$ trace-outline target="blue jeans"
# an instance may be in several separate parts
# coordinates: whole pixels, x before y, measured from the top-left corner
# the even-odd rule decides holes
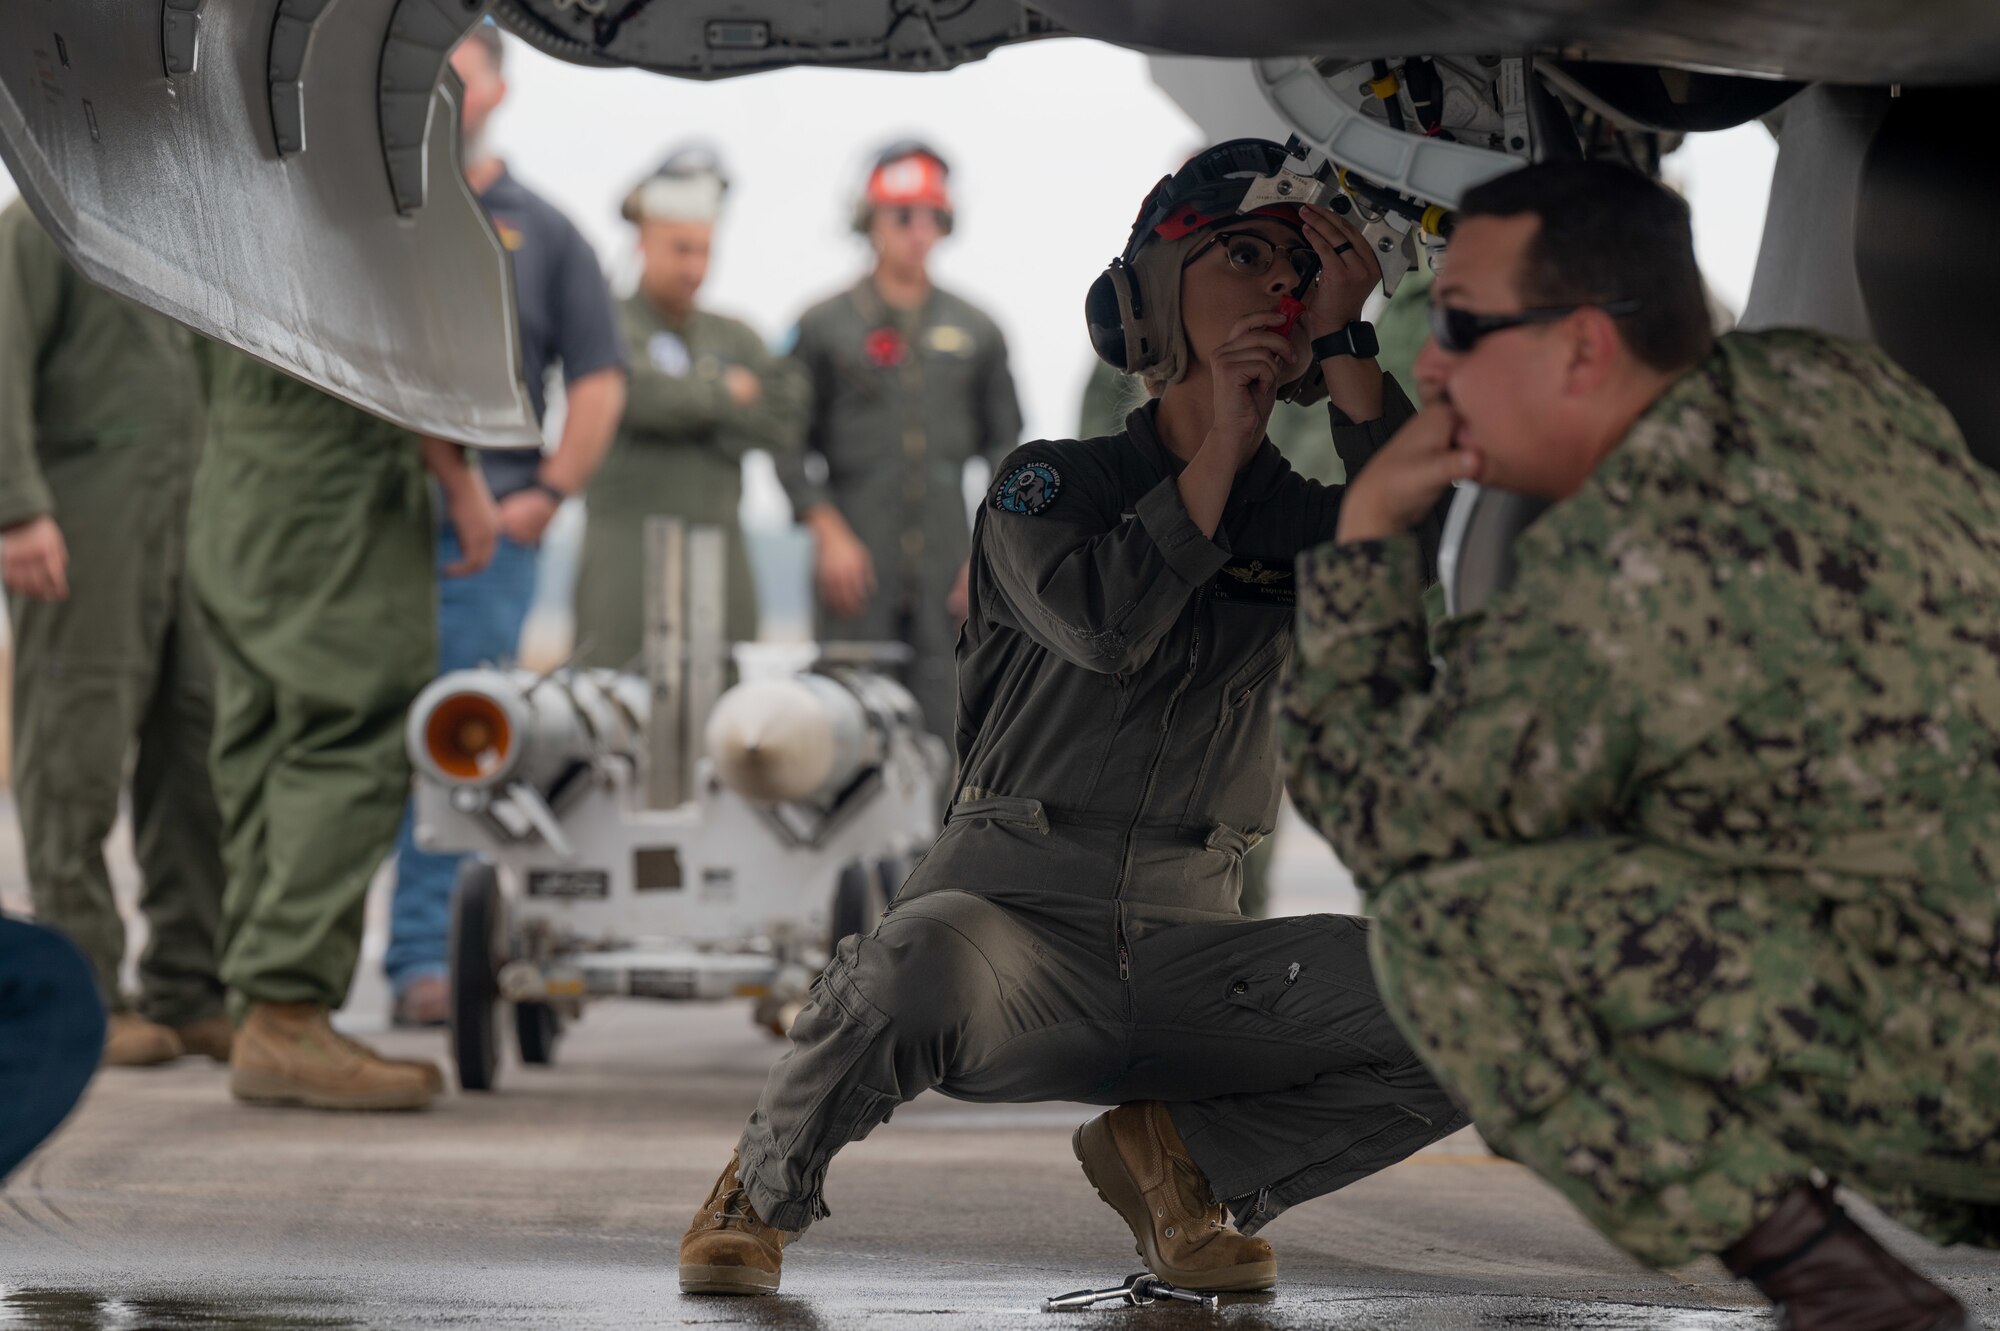
[[[536,586],[537,551],[502,536],[491,564],[475,576],[443,578],[442,569],[462,556],[455,531],[447,522],[439,532],[439,673],[513,661]],[[396,850],[396,881],[391,913],[391,936],[384,963],[391,986],[399,993],[416,979],[445,973],[451,896],[462,855],[425,853],[414,846],[412,810],[406,810]]]
[[[70,941],[49,928],[0,917],[0,1181],[62,1123],[96,1071],[105,1036],[106,1012],[91,966]]]

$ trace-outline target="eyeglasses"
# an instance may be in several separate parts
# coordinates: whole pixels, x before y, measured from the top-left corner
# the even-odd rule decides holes
[[[1482,314],[1433,301],[1429,308],[1429,327],[1433,338],[1441,349],[1453,353],[1469,352],[1480,340],[1492,334],[1523,326],[1556,322],[1582,309],[1597,308],[1612,316],[1628,315],[1641,309],[1641,302],[1630,298],[1604,302],[1583,302],[1575,304],[1532,308],[1509,314]]]
[[[1285,252],[1302,288],[1317,276],[1321,267],[1318,255],[1309,245],[1279,245],[1258,232],[1220,232],[1211,237],[1189,255],[1183,266],[1188,267],[1215,246],[1222,245],[1232,271],[1246,277],[1261,276],[1271,271],[1280,252]]]

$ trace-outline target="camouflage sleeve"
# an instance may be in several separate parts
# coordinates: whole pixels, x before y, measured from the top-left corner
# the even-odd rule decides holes
[[[1291,796],[1304,817],[1324,835],[1364,891],[1375,891],[1400,874],[1498,846],[1552,839],[1607,821],[1637,743],[1580,626],[1531,602],[1460,629],[1447,666],[1435,669],[1426,652],[1422,545],[1413,534],[1386,541],[1319,547],[1298,560],[1298,652],[1283,695],[1281,731]]]

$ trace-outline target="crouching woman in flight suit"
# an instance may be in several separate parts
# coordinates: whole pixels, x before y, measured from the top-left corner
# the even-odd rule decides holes
[[[1248,921],[1237,912],[1243,851],[1271,830],[1281,794],[1272,705],[1292,645],[1292,558],[1334,534],[1341,492],[1295,475],[1264,435],[1275,396],[1331,390],[1335,436],[1352,475],[1380,443],[1386,383],[1357,314],[1380,272],[1361,236],[1328,211],[1237,211],[1248,185],[1283,162],[1277,145],[1245,139],[1205,151],[1149,195],[1124,253],[1086,303],[1098,352],[1156,391],[1116,436],[1025,445],[1004,462],[975,526],[967,623],[958,645],[960,789],[939,837],[874,933],[844,939],[795,1025],[737,1148],[680,1244],[683,1291],[756,1294],[777,1289],[783,1247],[826,1211],[822,1183],[831,1157],[926,1089],[974,1102],[1066,1100],[1117,1106],[1079,1127],[1073,1142],[1087,1178],[1132,1229],[1147,1267],[1176,1286],[1254,1291],[1275,1284],[1274,1251],[1254,1233],[1285,1208],[1386,1167],[1464,1122],[1388,1019],[1370,976],[1364,921],[1334,915]]]

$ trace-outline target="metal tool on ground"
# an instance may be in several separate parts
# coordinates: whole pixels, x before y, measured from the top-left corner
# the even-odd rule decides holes
[[[1220,1307],[1219,1295],[1183,1289],[1172,1285],[1147,1272],[1138,1272],[1128,1277],[1122,1285],[1105,1289],[1078,1291],[1044,1300],[1044,1312],[1083,1310],[1116,1303],[1126,1306],[1146,1306],[1162,1300],[1193,1303],[1210,1312]]]

